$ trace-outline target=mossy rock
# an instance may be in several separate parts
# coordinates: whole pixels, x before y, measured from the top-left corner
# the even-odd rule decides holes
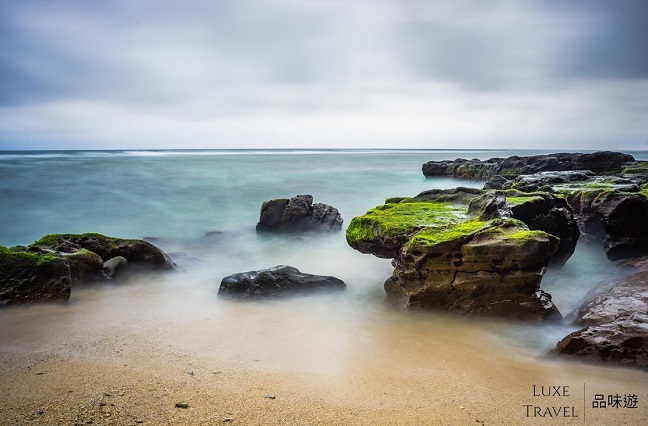
[[[480,313],[506,316],[507,310],[516,313],[512,316],[528,319],[544,319],[561,317],[548,296],[536,296],[547,259],[555,252],[559,245],[559,239],[541,230],[531,230],[523,221],[505,217],[511,214],[502,191],[491,191],[455,189],[428,191],[411,198],[391,198],[383,205],[371,209],[364,215],[352,219],[346,232],[348,244],[359,251],[394,260],[395,269],[392,277],[385,282],[385,289],[390,299],[396,303],[410,306],[442,308],[462,313]],[[552,195],[529,195],[514,193],[519,198],[514,201],[515,205],[553,200]]]
[[[0,305],[19,304],[33,302],[57,300],[69,300],[71,289],[70,271],[66,261],[56,256],[50,255],[42,255],[37,253],[22,251],[12,248],[0,247]]]
[[[364,215],[353,218],[346,230],[346,239],[350,246],[364,253],[370,253],[383,258],[397,258],[401,245],[405,244],[415,231],[426,228],[442,229],[457,224],[466,219],[465,206],[441,202],[423,201],[416,201],[406,198],[394,203],[387,203],[370,210]]]
[[[46,252],[75,253],[83,249],[95,253],[104,261],[119,256],[126,258],[130,264],[138,266],[142,268],[156,270],[167,270],[176,268],[174,262],[161,250],[152,244],[144,240],[115,238],[96,233],[87,233],[83,234],[54,234],[45,236],[29,246],[29,251]]]

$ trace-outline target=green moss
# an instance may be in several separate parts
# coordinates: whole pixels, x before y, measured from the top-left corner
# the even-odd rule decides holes
[[[380,235],[391,238],[405,237],[418,229],[431,226],[435,227],[452,225],[465,218],[465,206],[460,206],[438,202],[409,202],[405,199],[397,203],[388,203],[369,210],[365,215],[353,218],[346,231],[347,241],[354,242],[373,239]]]
[[[478,232],[493,226],[493,221],[483,221],[477,219],[447,226],[428,227],[421,230],[410,238],[406,245],[409,248],[433,247],[450,241],[468,238]]]
[[[0,247],[0,262],[3,270],[14,270],[24,269],[33,266],[46,266],[60,263],[61,261],[58,257],[51,255],[42,255],[37,253],[25,251],[17,251],[12,248]]]
[[[110,238],[98,233],[86,233],[82,234],[50,234],[45,236],[31,244],[30,246],[54,246],[60,244],[63,240],[73,238],[78,239],[86,237],[100,238],[105,239],[112,239]]]
[[[640,189],[639,193],[645,197],[648,197],[648,184],[646,184]]]
[[[635,163],[623,168],[621,172],[624,174],[634,175],[635,174],[647,174],[648,172],[648,161],[639,161]]]
[[[524,196],[506,197],[506,203],[511,206],[516,206],[532,202],[540,201],[544,201],[544,199],[540,196],[533,195],[529,194],[529,196]]]

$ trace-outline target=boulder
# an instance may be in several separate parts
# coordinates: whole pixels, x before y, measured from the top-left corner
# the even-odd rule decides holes
[[[122,271],[127,263],[133,265],[140,270],[167,270],[175,268],[175,264],[162,250],[143,240],[123,239],[109,237],[99,234],[58,234],[45,236],[27,247],[16,247],[12,248],[0,247],[0,305],[51,300],[69,300],[71,287],[109,278],[115,278],[118,271]]]
[[[42,255],[17,249],[16,250],[0,246],[0,306],[14,304],[58,300],[68,300],[71,292],[71,281],[70,270],[66,261],[60,257],[49,255]]]
[[[271,268],[234,274],[223,278],[217,295],[244,299],[273,298],[299,294],[328,291],[338,291],[346,288],[346,283],[334,277],[315,275],[304,273],[293,267],[282,265]]]
[[[550,296],[539,288],[548,258],[559,248],[559,238],[540,230],[530,230],[524,222],[510,217],[510,210],[504,193],[464,188],[426,191],[413,198],[391,198],[385,203],[352,220],[346,232],[347,241],[351,247],[361,252],[393,259],[394,271],[384,286],[390,300],[400,305],[411,307],[437,308],[469,315],[473,314],[539,320],[556,319],[561,317]]]
[[[603,282],[589,292],[576,310],[566,317],[572,320],[572,324],[585,327],[568,335],[557,344],[554,354],[571,356],[602,363],[629,366],[648,370],[648,271],[642,271],[627,276],[619,280]]]
[[[634,158],[630,155],[622,153],[605,151],[588,154],[580,153],[556,153],[552,154],[520,157],[516,156],[505,158],[492,158],[484,161],[476,159],[468,160],[462,159],[439,161],[431,161],[422,165],[422,172],[426,177],[445,176],[459,178],[488,180],[497,175],[510,179],[519,175],[550,171],[588,170],[598,174],[613,174],[621,172],[626,163],[634,162]]]
[[[113,279],[118,277],[116,276],[120,276],[128,269],[128,263],[127,259],[121,256],[117,256],[110,259],[103,263],[103,272],[104,276],[108,279]]]
[[[298,195],[289,199],[276,199],[263,202],[260,213],[260,218],[256,228],[258,232],[293,232],[314,231],[321,232],[336,231],[340,230],[343,222],[341,215],[336,208],[325,204],[317,203],[313,204],[313,197],[310,195]]]
[[[134,268],[145,270],[170,270],[176,267],[175,263],[160,249],[147,241],[136,239],[125,239],[110,237],[95,233],[87,233],[85,234],[59,234],[47,235],[29,246],[30,251],[45,253],[56,253],[65,254],[76,253],[83,249],[87,250],[96,254],[102,259],[102,270],[103,262],[118,256],[124,257]]]

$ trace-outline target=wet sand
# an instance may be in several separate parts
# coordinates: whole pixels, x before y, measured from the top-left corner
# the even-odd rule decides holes
[[[92,290],[66,306],[50,305],[11,308],[0,311],[0,424],[83,425],[208,425],[217,424],[264,425],[478,425],[509,424],[638,425],[648,419],[648,374],[636,370],[608,368],[540,358],[533,352],[511,346],[489,336],[488,330],[499,326],[497,322],[459,320],[442,316],[394,312],[389,307],[378,305],[375,312],[347,314],[351,308],[335,297],[318,299],[305,298],[269,304],[217,302],[198,291],[192,296],[181,295],[176,287],[156,287],[146,285]],[[593,395],[637,394],[637,408],[592,409]],[[569,417],[527,417],[527,406],[549,407],[566,406]],[[568,396],[534,397],[534,386],[568,386]],[[188,404],[188,408],[177,408],[176,403]]]

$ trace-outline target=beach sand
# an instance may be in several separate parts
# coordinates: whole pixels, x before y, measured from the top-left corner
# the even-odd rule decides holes
[[[640,425],[648,418],[648,374],[635,370],[603,367],[539,358],[486,338],[465,321],[412,315],[405,326],[392,320],[383,324],[365,324],[360,320],[341,331],[345,323],[304,316],[302,321],[282,314],[289,304],[268,308],[258,304],[230,304],[216,317],[199,312],[184,316],[144,315],[123,305],[112,308],[103,297],[65,307],[46,305],[2,310],[0,336],[0,425],[213,425],[217,424],[248,425],[573,425]],[[637,395],[637,408],[615,407],[592,409],[594,395]],[[569,406],[563,413],[578,417],[527,417],[528,406]],[[534,397],[534,386],[567,386],[567,396]],[[106,318],[117,309],[129,311],[113,322]],[[264,320],[259,322],[257,312],[265,312]]]

